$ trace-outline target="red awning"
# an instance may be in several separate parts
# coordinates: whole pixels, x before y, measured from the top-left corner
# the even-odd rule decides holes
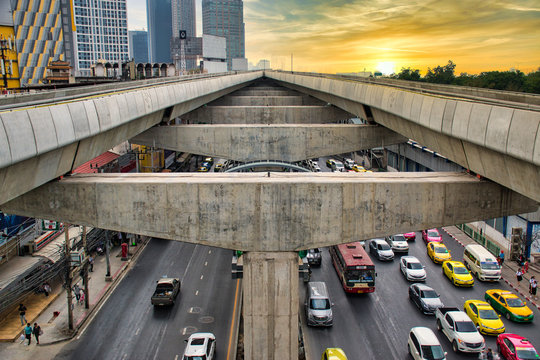
[[[97,168],[101,167],[107,164],[121,156],[117,154],[109,151],[108,151],[95,158],[81,165],[72,172],[75,173],[97,173]]]

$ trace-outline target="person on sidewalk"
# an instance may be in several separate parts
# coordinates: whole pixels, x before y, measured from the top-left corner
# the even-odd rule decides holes
[[[49,284],[46,281],[43,285],[43,290],[45,294],[46,297],[48,297],[50,292],[51,292],[51,288]]]
[[[27,308],[21,303],[20,303],[18,311],[19,311],[20,318],[21,322],[21,325],[24,326],[27,321],[25,315]]]
[[[521,267],[519,267],[516,273],[517,281],[517,285],[519,288],[519,285],[523,278],[523,272]]]
[[[88,260],[89,264],[89,272],[93,272],[94,260],[93,256],[91,255],[90,255]]]
[[[498,257],[498,261],[500,266],[502,266],[504,262],[505,255],[503,250],[501,250]]]
[[[529,268],[529,263],[526,259],[523,266],[523,273],[527,273]]]
[[[77,282],[73,287],[73,291],[75,295],[77,303],[78,301],[79,303],[80,296],[80,292],[81,290]]]
[[[532,298],[533,296],[535,300],[537,299],[536,295],[537,291],[537,281],[535,278],[535,276],[531,276],[529,288],[529,291]]]
[[[39,344],[39,337],[42,333],[41,328],[37,323],[34,323],[34,326],[32,331],[36,340],[37,344]]]
[[[33,333],[33,328],[32,328],[30,323],[27,323],[26,327],[24,329],[25,336],[28,341],[29,342],[25,345],[30,345],[31,341],[32,331]]]

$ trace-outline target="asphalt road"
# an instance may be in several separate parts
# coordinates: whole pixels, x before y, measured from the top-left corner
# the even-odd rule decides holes
[[[408,298],[408,283],[400,272],[397,258],[392,262],[382,262],[374,260],[377,273],[375,293],[363,295],[346,294],[338,282],[338,278],[332,265],[328,251],[324,248],[321,268],[313,268],[312,281],[326,281],[334,304],[334,326],[329,328],[303,327],[308,360],[320,359],[325,347],[341,347],[350,359],[410,359],[407,352],[407,339],[409,330],[416,326],[426,326],[434,331],[444,349],[448,352],[447,359],[477,359],[479,355],[456,354],[452,351],[451,346],[445,335],[437,331],[434,316],[423,315]],[[409,242],[410,249],[409,254],[417,257],[426,266],[427,276],[426,284],[437,290],[446,306],[456,306],[462,309],[465,301],[471,299],[484,299],[484,293],[487,289],[496,288],[511,290],[503,281],[496,283],[479,282],[475,279],[474,288],[457,288],[442,274],[441,266],[435,264],[427,257],[425,245],[418,232],[416,242]],[[508,333],[514,333],[528,337],[536,348],[540,349],[540,312],[534,308],[535,319],[532,324],[518,324],[502,318]],[[454,259],[461,261],[464,248],[442,231],[445,244],[450,250]],[[303,307],[305,284],[300,284],[301,321],[305,325],[305,312]],[[496,349],[495,337],[484,336],[488,347]]]
[[[209,247],[159,239],[152,239],[130,272],[118,285],[86,330],[73,342],[62,349],[56,359],[113,359],[117,360],[130,359],[181,359],[185,346],[185,341],[192,332],[212,332],[216,335],[217,353],[223,359],[227,358],[228,344],[237,282],[231,278],[230,250]],[[173,308],[154,308],[149,301],[155,288],[156,280],[163,276],[181,278],[182,288]]]

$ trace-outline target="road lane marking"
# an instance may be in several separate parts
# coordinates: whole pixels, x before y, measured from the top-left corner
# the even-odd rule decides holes
[[[235,323],[237,303],[238,299],[239,285],[240,280],[238,278],[236,286],[234,303],[233,308],[233,313],[231,322],[229,338],[228,345],[227,356],[227,360],[231,359],[230,358],[231,346],[233,334],[233,327]]]
[[[128,354],[126,353],[125,353],[122,358],[124,360],[127,358]]]
[[[211,254],[212,250],[208,250],[210,251],[207,253]]]
[[[140,332],[141,328],[138,328],[135,334],[136,335],[138,335]]]
[[[203,280],[204,275],[201,275],[200,280]]]
[[[207,266],[208,262],[206,261],[204,265],[205,266]]]
[[[178,360],[179,355],[178,354],[175,356],[175,360]]]
[[[195,296],[198,296],[199,291],[198,290],[195,292]]]

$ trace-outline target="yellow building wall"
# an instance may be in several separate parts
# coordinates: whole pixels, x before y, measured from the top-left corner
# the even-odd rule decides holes
[[[160,172],[164,165],[164,151],[161,149],[156,149],[152,150],[152,148],[146,146],[138,145],[132,145],[132,150],[136,151],[138,155],[138,164],[139,172]]]
[[[0,39],[12,40],[6,43],[4,47],[4,56],[5,70],[7,74],[7,89],[20,88],[18,60],[17,52],[15,46],[15,39],[14,28],[10,26],[0,26]],[[4,76],[0,73],[0,89],[5,90]]]

